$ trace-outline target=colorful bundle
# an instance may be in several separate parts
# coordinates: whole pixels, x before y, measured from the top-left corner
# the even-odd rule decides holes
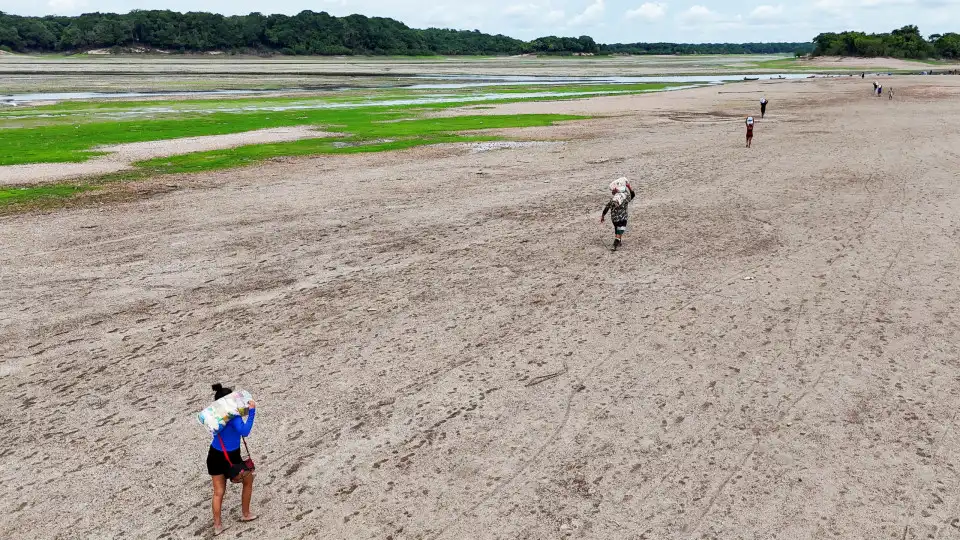
[[[230,394],[219,399],[198,414],[197,418],[200,424],[204,425],[210,432],[211,434],[215,434],[223,428],[233,417],[244,416],[248,413],[248,404],[252,399],[251,394],[244,390],[236,390]]]

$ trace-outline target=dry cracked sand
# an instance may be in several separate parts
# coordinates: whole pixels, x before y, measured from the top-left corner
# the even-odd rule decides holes
[[[533,140],[566,140],[561,144],[478,152],[460,147],[437,147],[387,154],[299,159],[180,180],[185,189],[123,204],[0,218],[0,425],[5,438],[0,454],[0,538],[210,538],[210,487],[204,464],[209,438],[193,415],[210,401],[210,384],[218,381],[253,391],[261,406],[250,442],[259,470],[254,499],[258,522],[238,524],[239,491],[231,486],[226,501],[227,538],[397,539],[919,539],[960,537],[960,435],[958,431],[960,306],[960,77],[894,78],[897,100],[870,98],[870,81],[826,80],[753,83],[664,94],[503,106],[499,111],[593,112],[611,117],[524,132]],[[597,223],[608,181],[626,174],[640,190],[623,251],[610,253],[611,230]],[[768,118],[758,122],[753,149],[743,149],[743,116],[756,111],[761,92],[771,100]]]

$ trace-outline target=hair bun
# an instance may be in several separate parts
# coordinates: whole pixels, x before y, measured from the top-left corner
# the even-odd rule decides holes
[[[212,390],[216,392],[217,392],[223,389],[223,388],[222,384],[218,383],[212,385]]]

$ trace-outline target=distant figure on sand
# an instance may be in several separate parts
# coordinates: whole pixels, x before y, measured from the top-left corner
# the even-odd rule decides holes
[[[628,208],[629,203],[634,199],[636,195],[626,178],[621,178],[610,183],[611,199],[604,208],[600,222],[603,223],[608,212],[611,212],[611,220],[614,226],[615,237],[613,247],[614,252],[622,245],[622,237],[626,230],[629,215]]]
[[[768,101],[765,97],[763,97],[760,102],[761,108],[761,118],[765,118],[765,112],[767,107]]]
[[[754,119],[751,115],[751,117],[747,117],[746,122],[746,147],[749,148],[751,147],[752,143],[754,124]]]
[[[876,91],[877,98],[882,96],[883,89],[882,85],[878,85]]]
[[[862,72],[861,77],[863,80],[865,77],[865,72]]]
[[[253,472],[245,469],[240,450],[241,439],[249,435],[253,427],[256,410],[255,401],[248,402],[249,412],[246,422],[240,417],[233,417],[215,436],[209,447],[206,461],[208,472],[212,479],[213,491],[212,509],[214,522],[214,536],[219,536],[227,528],[223,525],[221,515],[222,504],[228,479],[235,483],[242,482],[241,505],[241,522],[254,521],[258,516],[251,513],[250,508],[254,478]],[[219,384],[214,384],[215,399],[218,400],[233,393],[232,389],[226,388]]]
[[[894,98],[894,92],[892,88],[892,87],[888,89],[888,99],[891,100]]]

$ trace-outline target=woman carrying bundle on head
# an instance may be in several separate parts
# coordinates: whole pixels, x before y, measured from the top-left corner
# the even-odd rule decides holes
[[[208,450],[206,461],[208,473],[212,478],[213,492],[212,508],[214,523],[214,535],[218,536],[227,528],[223,525],[221,515],[222,504],[228,479],[234,483],[242,483],[241,506],[241,522],[249,522],[258,518],[250,510],[253,485],[255,475],[252,470],[252,460],[242,460],[240,448],[242,439],[250,434],[255,420],[256,404],[247,393],[239,390],[235,396],[232,389],[223,387],[220,383],[212,386],[216,403],[200,414],[200,421],[209,427],[219,421],[226,421],[214,434]],[[218,413],[222,413],[221,409],[235,408],[229,412],[230,418],[221,417],[213,418]],[[235,403],[238,395],[243,395],[245,403]],[[243,412],[248,414],[245,422],[242,417]],[[225,401],[232,402],[225,405]]]

